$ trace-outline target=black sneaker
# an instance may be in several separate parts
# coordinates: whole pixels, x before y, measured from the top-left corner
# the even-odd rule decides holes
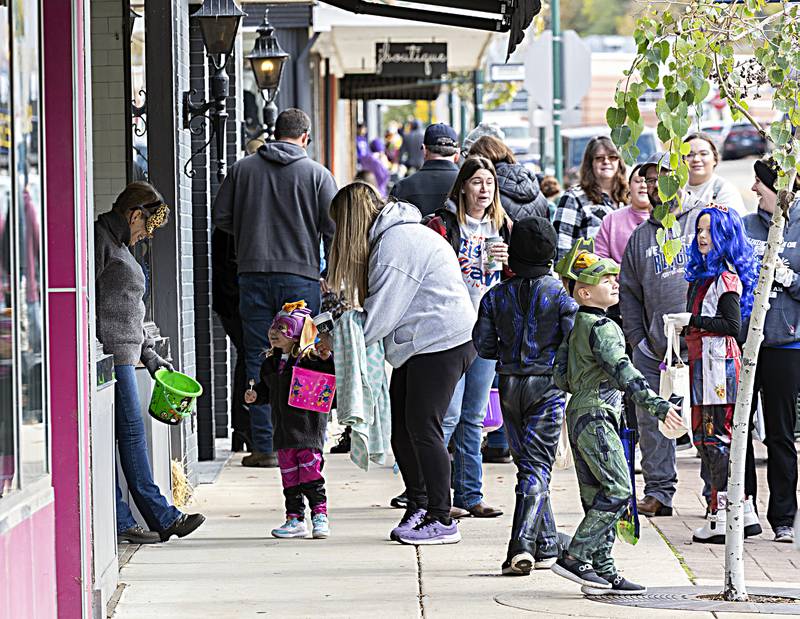
[[[401,509],[407,509],[408,505],[408,499],[405,492],[391,499],[390,503],[391,507]]]
[[[340,436],[338,441],[335,445],[331,447],[330,452],[332,454],[342,454],[349,453],[351,449],[351,429],[348,425]]]
[[[592,565],[588,563],[583,563],[576,559],[569,558],[565,555],[558,559],[551,569],[557,574],[580,585],[589,585],[599,589],[611,589],[612,585],[596,573]]]
[[[205,521],[205,517],[201,514],[182,514],[175,523],[168,528],[160,532],[160,538],[162,542],[167,542],[174,534],[182,538],[194,532]]]
[[[580,588],[583,594],[590,595],[605,595],[609,594],[620,595],[641,595],[647,593],[647,588],[641,585],[629,581],[617,573],[610,581],[611,585],[611,589],[598,587],[591,585],[585,585]]]
[[[529,575],[532,569],[534,561],[533,556],[527,552],[523,551],[518,553],[503,563],[501,569],[503,575],[520,576],[525,576]]]
[[[127,542],[133,544],[153,544],[162,541],[158,532],[144,530],[140,525],[136,525],[116,534],[118,543]]]
[[[485,463],[508,463],[512,462],[512,458],[508,449],[490,447],[486,447],[482,455],[482,461]]]

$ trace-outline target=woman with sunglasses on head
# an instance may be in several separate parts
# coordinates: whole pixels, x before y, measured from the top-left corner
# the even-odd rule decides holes
[[[153,341],[146,336],[144,328],[146,280],[142,267],[136,260],[130,250],[137,243],[153,236],[156,230],[166,225],[170,211],[159,192],[147,182],[137,181],[128,185],[117,198],[110,212],[101,214],[95,223],[95,265],[97,337],[102,343],[105,352],[113,355],[115,376],[115,429],[121,467],[131,496],[150,530],[146,531],[135,521],[128,504],[123,501],[118,482],[116,488],[117,540],[131,543],[146,544],[167,541],[173,535],[184,537],[203,524],[204,518],[201,514],[185,515],[169,503],[153,480],[149,459],[134,366],[141,362],[153,377],[160,367],[173,372],[172,365],[155,352]]]
[[[690,151],[684,158],[689,168],[689,181],[685,189],[687,195],[705,204],[715,203],[724,205],[735,210],[741,217],[747,213],[741,194],[732,183],[716,174],[716,168],[720,160],[719,152],[713,140],[708,134],[701,132],[690,133],[684,140],[684,144],[689,144]]]
[[[569,252],[578,238],[592,238],[596,235],[605,216],[628,203],[629,192],[625,165],[611,139],[602,135],[591,139],[586,147],[579,171],[579,184],[567,190],[562,197],[556,210],[553,223],[558,236],[557,260]]]

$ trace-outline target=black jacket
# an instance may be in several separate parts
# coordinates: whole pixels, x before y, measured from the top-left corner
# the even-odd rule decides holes
[[[535,174],[520,164],[512,164],[500,162],[495,165],[501,202],[503,207],[510,218],[515,221],[534,215],[549,219],[548,201],[540,190],[539,184]]]
[[[456,164],[448,160],[429,160],[415,173],[397,182],[392,189],[390,195],[417,207],[424,217],[443,207],[458,174],[459,169]]]
[[[261,365],[260,382],[253,387],[258,396],[255,405],[270,403],[272,412],[273,433],[273,449],[323,449],[328,418],[328,414],[295,408],[288,404],[292,380],[292,366],[297,365],[307,369],[334,375],[334,365],[332,357],[324,361],[313,355],[303,358],[289,357],[283,370],[279,372],[280,354],[269,354]]]
[[[223,318],[233,318],[239,315],[239,293],[236,256],[234,240],[232,235],[216,227],[211,236],[212,290],[212,309]]]

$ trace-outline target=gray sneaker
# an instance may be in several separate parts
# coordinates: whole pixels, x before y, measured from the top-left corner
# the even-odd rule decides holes
[[[794,529],[790,526],[779,526],[774,529],[775,534],[774,541],[782,543],[793,543],[795,539]]]
[[[412,545],[430,545],[451,544],[459,542],[462,538],[458,529],[457,521],[452,519],[449,525],[426,516],[416,527],[407,529],[399,532],[396,539],[402,543]]]

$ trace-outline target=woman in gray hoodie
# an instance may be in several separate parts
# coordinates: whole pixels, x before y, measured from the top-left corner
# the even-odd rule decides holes
[[[134,367],[141,361],[152,376],[162,366],[172,372],[172,366],[155,352],[152,340],[148,339],[144,331],[145,306],[143,300],[145,292],[145,274],[129,249],[152,234],[167,223],[169,211],[158,191],[147,182],[137,181],[128,185],[117,198],[110,212],[101,214],[95,223],[95,264],[97,337],[103,344],[105,353],[113,354],[115,370],[115,429],[121,466],[131,495],[151,531],[146,531],[136,523],[129,507],[123,500],[118,483],[116,490],[116,511],[118,540],[141,544],[166,541],[173,535],[186,536],[202,524],[205,518],[201,514],[185,515],[168,503],[153,480],[148,454]]]
[[[373,188],[365,183],[357,182],[342,188],[331,203],[331,215],[336,225],[330,261],[330,283],[333,290],[343,290],[346,301],[365,310],[364,335],[367,347],[382,339],[387,360],[393,367],[390,391],[392,411],[392,448],[406,487],[408,507],[399,525],[391,533],[392,539],[409,544],[442,544],[459,542],[460,536],[456,522],[450,518],[450,462],[443,440],[442,422],[456,385],[476,355],[470,336],[476,315],[452,248],[440,235],[420,224],[422,214],[412,204],[394,201],[384,202]]]

